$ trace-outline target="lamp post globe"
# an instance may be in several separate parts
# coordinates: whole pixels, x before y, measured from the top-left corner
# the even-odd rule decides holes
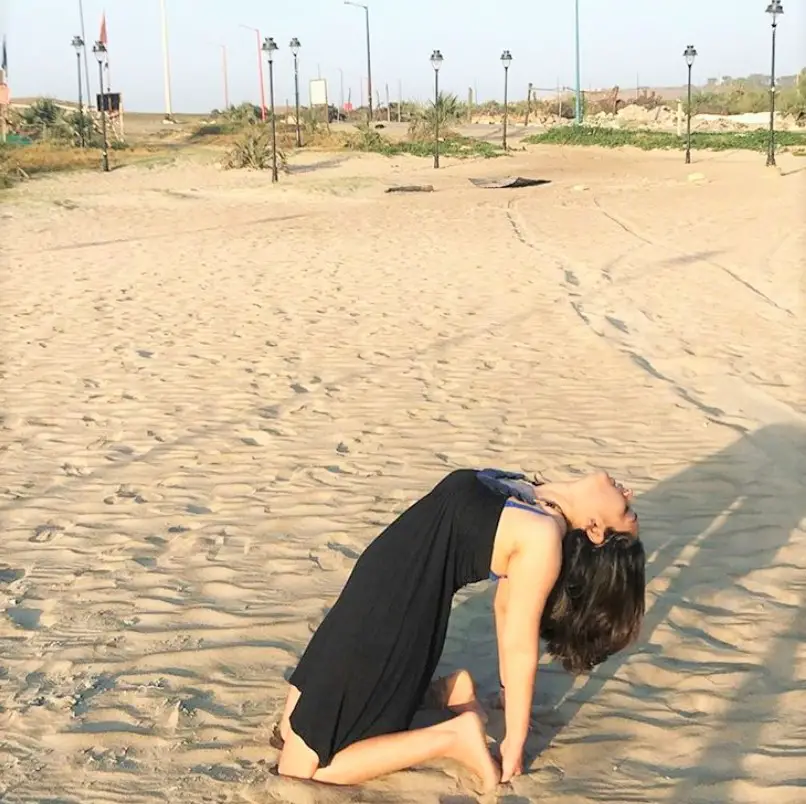
[[[441,69],[444,59],[442,55],[440,50],[434,50],[431,55],[430,60],[433,69],[437,72]]]
[[[270,63],[274,60],[274,55],[277,51],[279,49],[275,41],[272,37],[266,37],[262,45],[262,50]]]

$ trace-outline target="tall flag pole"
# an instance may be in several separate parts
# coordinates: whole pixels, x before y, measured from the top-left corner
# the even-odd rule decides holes
[[[172,109],[171,88],[170,65],[168,27],[166,5],[165,0],[160,0],[162,28],[163,70],[164,85],[165,107],[165,120],[172,120]]]
[[[88,52],[91,46],[87,41],[85,30],[85,20],[83,6],[83,0],[78,0],[81,36],[86,44],[84,48],[84,56],[85,78],[87,103],[88,109],[92,109],[93,105],[90,87],[90,76]]]
[[[101,28],[100,27],[99,41],[107,48],[105,66],[107,82],[106,92],[111,92],[110,70],[109,63],[108,34],[105,10],[102,15]],[[101,92],[103,93],[105,89],[101,88]]]

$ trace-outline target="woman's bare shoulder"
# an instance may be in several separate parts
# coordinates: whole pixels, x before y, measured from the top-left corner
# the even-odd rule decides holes
[[[540,509],[529,510],[525,507],[507,508],[509,539],[513,552],[531,560],[541,559],[548,568],[554,566],[562,558],[562,542],[565,531],[565,525],[559,518]]]
[[[562,564],[562,549],[563,527],[554,516],[540,515],[526,510],[510,509],[512,513],[508,523],[510,551],[506,563],[506,574],[510,581],[510,597],[518,600],[519,604],[543,606],[560,575]]]

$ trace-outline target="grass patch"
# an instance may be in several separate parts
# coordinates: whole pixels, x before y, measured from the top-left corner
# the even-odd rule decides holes
[[[38,143],[30,145],[0,145],[0,187],[10,187],[17,180],[48,173],[76,170],[100,169],[102,161],[101,149],[88,148],[82,149],[65,144],[51,143]],[[111,168],[139,161],[154,156],[156,149],[131,149],[119,147],[110,147],[109,156]]]
[[[440,142],[440,155],[445,157],[462,158],[493,158],[504,156],[505,152],[502,147],[492,143],[464,137],[456,136],[447,138]],[[414,156],[425,157],[433,156],[434,150],[434,143],[425,141],[405,141],[393,144],[398,148],[400,153],[406,153]]]
[[[645,150],[683,150],[686,146],[686,136],[678,137],[676,133],[645,130],[631,130],[584,126],[559,126],[541,133],[526,137],[523,141],[528,144],[543,144],[581,146],[595,146],[611,148],[633,147]],[[692,132],[691,149],[716,151],[737,150],[767,151],[770,133],[762,130],[741,132]],[[781,131],[776,133],[776,146],[782,148],[801,147],[806,146],[806,132]]]
[[[343,149],[363,152],[376,153],[391,157],[404,154],[424,158],[432,157],[434,150],[433,139],[421,138],[398,141],[393,141],[383,136],[376,130],[360,125],[356,131],[343,135]],[[492,158],[505,155],[505,151],[496,144],[465,137],[449,132],[440,142],[440,155],[445,157],[462,158]]]

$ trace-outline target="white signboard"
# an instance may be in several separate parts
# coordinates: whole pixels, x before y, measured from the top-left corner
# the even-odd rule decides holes
[[[315,79],[310,81],[309,92],[310,106],[327,106],[328,102],[327,83],[326,79]]]

